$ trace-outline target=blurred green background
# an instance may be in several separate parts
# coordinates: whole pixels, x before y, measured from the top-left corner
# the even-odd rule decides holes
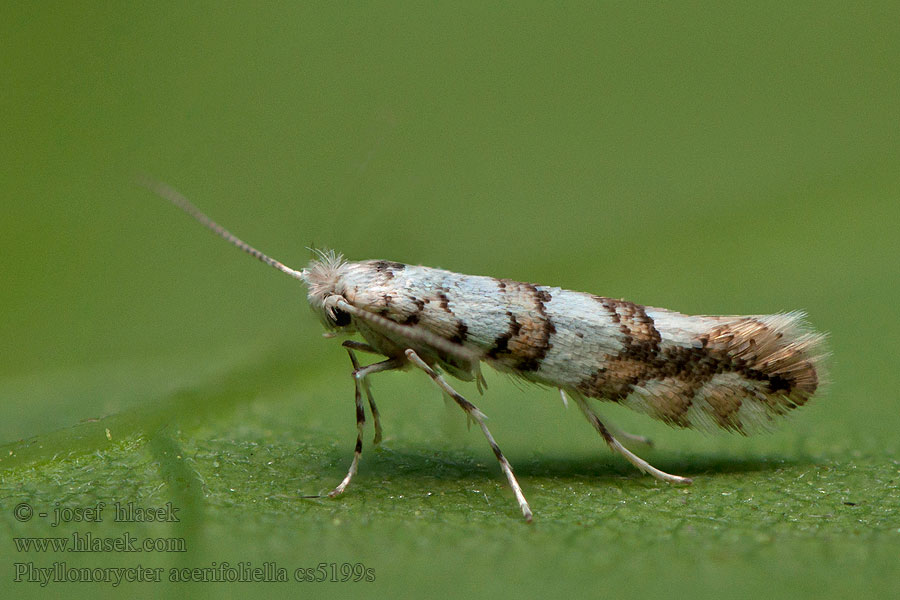
[[[63,592],[70,597],[243,596],[336,593],[349,597],[504,596],[866,598],[895,597],[900,583],[900,380],[896,361],[900,194],[900,7],[897,2],[630,3],[375,5],[156,2],[6,5],[0,25],[0,348],[0,509],[2,589],[19,597]],[[678,431],[611,407],[604,411],[617,425],[654,437],[656,449],[639,452],[662,469],[696,478],[689,489],[659,485],[610,454],[577,410],[564,410],[555,394],[487,372],[490,388],[483,398],[467,383],[458,387],[489,415],[491,428],[517,472],[537,519],[526,527],[486,443],[421,375],[388,373],[373,380],[388,439],[373,450],[369,428],[359,476],[341,500],[300,499],[336,485],[351,459],[355,431],[349,361],[337,341],[322,339],[301,286],[240,254],[134,183],[140,172],[168,181],[242,238],[294,267],[309,261],[308,246],[335,248],[353,259],[382,258],[555,285],[693,313],[764,313],[803,308],[816,328],[829,333],[830,389],[776,433],[752,438]],[[63,560],[70,566],[208,567],[214,562],[274,563],[286,569],[359,563],[375,571],[375,583],[50,583],[15,582],[15,562],[45,568]],[[184,538],[187,552],[81,554],[17,551],[13,537],[73,534]],[[180,507],[180,523],[67,523],[53,529],[47,519],[15,520],[12,507],[24,501],[39,511],[101,502]]]

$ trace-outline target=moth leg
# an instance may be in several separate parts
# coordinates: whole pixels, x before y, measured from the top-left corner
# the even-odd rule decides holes
[[[639,435],[629,433],[615,426],[607,421],[607,429],[612,433],[614,437],[622,438],[637,444],[653,447],[653,441],[649,438]],[[568,408],[568,396],[563,388],[558,388],[562,401],[565,407]]]
[[[645,472],[660,480],[672,483],[688,484],[692,482],[690,478],[673,475],[659,470],[631,452],[620,443],[610,432],[593,409],[589,406],[585,398],[574,394],[575,401],[588,420],[603,438],[611,450],[622,455],[632,464],[640,470]]]
[[[404,362],[398,359],[389,359],[384,361],[369,365],[360,369],[355,369],[352,374],[355,385],[355,396],[357,435],[353,458],[347,474],[340,484],[329,493],[329,497],[335,497],[343,493],[357,471],[362,449],[363,428],[365,423],[365,414],[361,396],[362,381],[369,375],[373,373],[400,368]]]
[[[383,354],[370,345],[366,343],[353,340],[346,340],[341,344],[345,348],[352,349],[374,354]]]
[[[366,395],[373,419],[375,432],[373,443],[377,446],[382,440],[382,428],[380,420],[380,415],[371,392],[370,387],[366,378],[360,380],[353,376],[358,385],[361,384]],[[378,353],[374,348],[365,343],[348,340],[341,344],[347,350],[354,369],[354,373],[359,372],[361,368],[355,354],[354,349],[367,352]]]
[[[406,349],[405,354],[411,363],[425,372],[441,390],[451,397],[466,413],[468,417],[474,420],[481,428],[512,488],[519,506],[527,522],[532,522],[532,512],[510,465],[484,422],[485,416],[481,411],[452,388],[448,383],[411,349]]]
[[[479,393],[483,395],[485,390],[487,390],[487,383],[479,367],[476,372],[475,376],[476,386]]]
[[[653,448],[654,444],[651,438],[644,436],[630,433],[623,430],[610,423],[607,420],[606,427],[614,437],[624,439],[633,443],[642,445]]]

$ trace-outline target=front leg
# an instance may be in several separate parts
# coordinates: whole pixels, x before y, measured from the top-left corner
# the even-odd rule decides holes
[[[375,433],[373,442],[376,446],[382,441],[382,428],[380,420],[380,415],[376,405],[367,380],[365,378],[360,381],[366,395],[373,418]],[[341,344],[347,350],[354,369],[354,374],[360,371],[360,366],[353,349],[376,354],[381,354],[375,348],[365,343],[352,340],[346,340]]]
[[[342,494],[357,471],[362,449],[363,427],[365,423],[365,414],[361,396],[361,386],[364,386],[365,378],[373,373],[401,368],[405,361],[394,358],[359,368],[355,368],[352,374],[355,386],[355,396],[357,435],[353,459],[347,474],[337,487],[328,494],[331,498]],[[356,362],[351,352],[351,358]]]
[[[406,349],[405,354],[411,363],[425,372],[441,390],[450,396],[466,413],[468,417],[476,421],[481,428],[512,488],[520,508],[527,522],[532,522],[532,513],[510,465],[484,422],[485,416],[481,411],[457,392],[412,349]]]

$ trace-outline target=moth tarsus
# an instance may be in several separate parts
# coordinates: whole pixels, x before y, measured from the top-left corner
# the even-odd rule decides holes
[[[589,400],[613,401],[677,427],[724,430],[746,434],[769,425],[811,399],[820,386],[823,335],[808,329],[802,312],[749,316],[692,316],[597,295],[491,277],[464,275],[443,270],[383,260],[350,262],[331,250],[319,250],[306,268],[297,271],[259,251],[207,217],[173,187],[145,178],[141,183],[244,252],[308,285],[308,302],[330,334],[359,335],[366,341],[344,340],[352,365],[357,432],[352,462],[344,479],[328,495],[334,497],[344,492],[359,468],[365,421],[364,394],[374,421],[376,445],[382,438],[380,416],[366,378],[375,373],[412,367],[421,370],[480,427],[508,480],[524,517],[530,522],[533,514],[509,463],[484,422],[484,415],[448,383],[441,373],[485,387],[480,364],[559,390],[564,404],[569,396],[610,448],[645,473],[668,483],[687,484],[692,480],[660,471],[627,449],[617,438],[650,445],[648,438],[620,432],[603,422]],[[362,367],[355,351],[379,354],[386,359]]]

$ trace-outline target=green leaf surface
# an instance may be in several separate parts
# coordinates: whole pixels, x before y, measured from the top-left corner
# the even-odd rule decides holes
[[[342,597],[895,598],[900,592],[900,385],[896,299],[900,270],[900,14],[895,3],[764,3],[738,7],[715,3],[428,6],[400,3],[360,6],[249,4],[228,9],[177,2],[121,8],[20,5],[0,19],[0,139],[0,315],[0,594],[4,597],[285,597],[336,594]],[[641,474],[609,451],[581,415],[552,392],[488,371],[486,394],[463,382],[457,388],[484,412],[536,515],[527,526],[488,446],[420,372],[384,373],[372,378],[387,437],[377,448],[368,422],[360,471],[343,497],[324,497],[347,473],[356,436],[350,362],[337,341],[323,338],[300,284],[246,258],[132,182],[139,172],[165,179],[234,233],[292,267],[304,266],[311,246],[335,248],[353,259],[380,258],[566,287],[696,314],[761,314],[802,308],[815,328],[828,333],[830,383],[823,393],[770,434],[747,437],[676,431],[608,403],[597,407],[618,426],[653,438],[654,448],[633,448],[658,468],[695,479],[690,487],[667,486]],[[142,552],[41,550],[35,540],[88,540],[157,544]],[[30,582],[56,562],[67,577],[106,577],[140,565],[162,581]],[[288,582],[232,582],[230,575],[254,570],[288,576]],[[171,577],[226,579],[207,583],[169,581]],[[172,520],[147,522],[151,508]]]

